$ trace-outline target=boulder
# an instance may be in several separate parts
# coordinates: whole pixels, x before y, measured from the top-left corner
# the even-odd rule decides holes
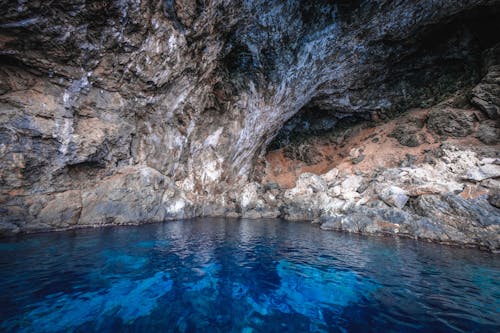
[[[489,120],[481,122],[475,135],[480,141],[488,145],[494,145],[500,143],[500,126],[497,120]]]
[[[240,211],[243,218],[255,219],[262,218],[275,218],[279,216],[280,212],[278,208],[279,204],[275,196],[270,193],[264,193],[264,190],[260,184],[256,183],[250,183],[246,185],[238,196],[237,201],[239,204]]]
[[[329,185],[335,182],[336,181],[339,174],[339,170],[337,168],[333,168],[326,173],[322,175],[321,174],[321,178]]]
[[[429,113],[427,121],[427,127],[436,134],[443,136],[460,137],[464,137],[472,134],[475,120],[473,116],[463,110],[446,107],[439,107],[434,109]]]
[[[488,198],[488,202],[493,206],[500,209],[500,191],[496,191],[492,193],[491,193]]]
[[[424,134],[422,133],[420,128],[414,125],[410,124],[400,124],[391,132],[389,136],[395,138],[401,145],[411,147],[417,147],[424,143],[426,139]]]
[[[462,178],[468,180],[476,181],[480,181],[491,178],[496,178],[500,177],[500,165],[494,164],[486,164],[481,166],[480,166],[467,171],[463,176]]]
[[[485,113],[492,119],[498,119],[500,116],[500,84],[480,83],[472,91],[472,97],[471,102],[479,108]]]
[[[379,197],[386,203],[391,206],[396,207],[400,209],[404,207],[409,199],[408,193],[403,189],[399,187],[395,186],[387,186],[378,191]]]

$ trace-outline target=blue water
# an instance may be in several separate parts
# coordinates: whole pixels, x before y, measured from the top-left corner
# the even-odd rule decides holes
[[[500,256],[475,250],[454,248],[401,239],[367,237],[322,231],[310,224],[272,220],[253,221],[205,220],[171,222],[133,227],[117,227],[33,235],[0,241],[0,332],[239,332],[500,332]]]

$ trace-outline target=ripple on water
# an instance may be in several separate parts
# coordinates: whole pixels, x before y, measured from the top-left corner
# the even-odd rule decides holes
[[[68,233],[32,235],[0,243],[0,331],[13,332],[125,331],[206,332],[462,332],[500,332],[500,258],[492,254],[471,250],[451,248],[389,238],[370,238],[322,231],[310,224],[281,222],[273,220],[253,221],[214,220],[183,221],[137,227],[84,230]]]

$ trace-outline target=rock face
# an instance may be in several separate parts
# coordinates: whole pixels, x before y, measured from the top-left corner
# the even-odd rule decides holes
[[[259,178],[255,169],[272,141],[279,146],[299,135],[333,129],[345,119],[383,119],[414,106],[433,106],[449,93],[473,87],[471,102],[488,115],[492,123],[483,125],[477,136],[487,144],[496,144],[499,97],[498,66],[500,0],[484,0],[397,2],[272,0],[238,1],[146,0],[92,1],[63,0],[49,6],[39,1],[0,1],[0,153],[0,230],[12,232],[110,224],[127,224],[203,215],[262,217],[316,218],[315,204],[327,204],[334,211],[359,197],[358,188],[365,186],[355,175],[332,187],[312,176],[294,192],[268,188],[250,180]],[[474,120],[447,111],[434,116],[437,135],[467,135],[475,130]],[[423,143],[415,128],[411,139],[403,138],[404,127],[394,133],[411,148]],[[292,150],[290,154],[316,164],[316,150]],[[385,198],[396,207],[406,207],[399,194],[391,192]],[[358,150],[352,161],[360,164],[367,154]],[[338,201],[330,201],[330,192],[339,193]],[[438,126],[443,117],[451,128]]]
[[[284,217],[293,220],[314,220],[321,224],[322,229],[381,235],[397,235],[452,244],[481,247],[497,251],[500,247],[500,211],[497,206],[497,194],[500,184],[488,182],[488,178],[474,179],[478,182],[474,185],[468,184],[468,170],[491,168],[490,160],[482,161],[478,159],[476,153],[460,150],[453,146],[443,146],[443,158],[431,165],[425,164],[408,167],[389,168],[372,174],[356,175],[334,169],[325,175],[303,174],[298,178],[296,186],[277,196]],[[461,178],[460,173],[465,173]]]

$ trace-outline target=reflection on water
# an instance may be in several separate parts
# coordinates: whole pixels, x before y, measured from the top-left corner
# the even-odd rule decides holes
[[[370,238],[322,231],[309,224],[271,220],[251,221],[209,219],[193,221],[182,221],[136,227],[121,227],[37,235],[2,240],[0,248],[0,331],[15,332],[121,331],[224,332],[338,332],[349,331],[372,332],[477,332],[500,331],[500,259],[495,255],[474,250],[461,249],[392,238]]]

